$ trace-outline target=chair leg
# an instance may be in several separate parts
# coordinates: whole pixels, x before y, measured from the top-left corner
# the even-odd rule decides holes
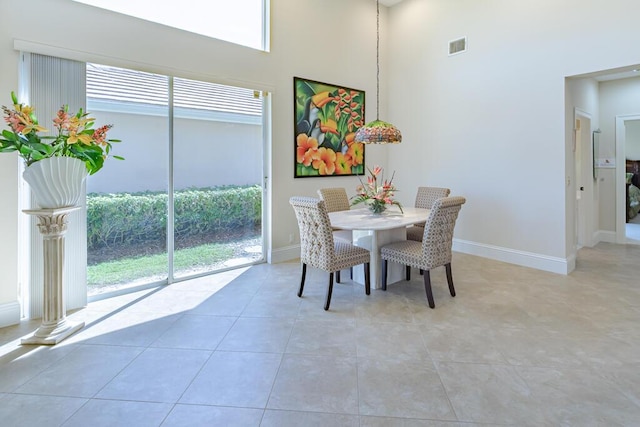
[[[383,259],[381,276],[382,280],[381,289],[384,291],[388,290],[387,289],[387,275],[388,261]]]
[[[406,270],[406,281],[410,281],[411,279],[411,267],[407,265],[405,268]]]
[[[297,297],[302,297],[303,291],[306,275],[306,267],[307,267],[305,263],[302,263],[302,270],[300,287],[297,295],[299,296]]]
[[[331,300],[333,284],[333,273],[329,273],[329,283],[327,291],[326,300],[325,307],[324,305],[324,309],[326,312],[329,308]]]
[[[365,283],[365,289],[366,295],[370,295],[370,263],[365,263],[364,267]]]
[[[430,271],[426,269],[423,276],[424,280],[424,284],[428,302],[430,308],[435,308],[434,300],[432,290],[430,278]]]
[[[447,279],[451,296],[455,298],[456,294],[454,286],[452,276],[451,265],[452,264],[448,263],[445,265],[446,271]]]
[[[341,283],[341,281],[340,270],[336,271],[335,275],[336,279],[336,283]]]
[[[353,267],[350,267],[350,280],[353,280]]]

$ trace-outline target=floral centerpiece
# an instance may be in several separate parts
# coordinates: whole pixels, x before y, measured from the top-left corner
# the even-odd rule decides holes
[[[17,151],[27,167],[43,159],[55,157],[69,157],[79,159],[84,163],[89,174],[93,174],[100,170],[109,154],[113,143],[121,141],[113,139],[107,139],[107,133],[113,125],[105,125],[93,130],[95,119],[91,117],[81,109],[74,115],[69,114],[67,104],[61,107],[53,120],[56,135],[46,136],[40,136],[41,132],[49,131],[40,125],[32,107],[18,102],[16,94],[12,92],[13,109],[3,106],[6,122],[11,130],[3,130],[0,139],[0,152],[10,152]],[[122,159],[118,155],[113,158]]]
[[[385,211],[389,205],[397,205],[402,213],[403,212],[401,204],[397,201],[393,199],[394,194],[397,190],[393,184],[394,173],[389,181],[385,180],[382,172],[382,168],[375,166],[373,170],[366,168],[369,174],[366,185],[360,179],[360,184],[356,189],[356,196],[352,197],[352,205],[356,205],[360,203],[365,203],[374,214],[379,214]]]

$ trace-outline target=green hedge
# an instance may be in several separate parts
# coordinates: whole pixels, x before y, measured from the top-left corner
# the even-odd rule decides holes
[[[89,250],[105,246],[136,244],[147,242],[161,242],[166,240],[167,215],[167,193],[144,193],[92,194],[87,195],[87,238]],[[175,214],[175,237],[186,237],[234,229],[253,227],[261,223],[261,208],[262,192],[260,186],[231,186],[183,190],[175,192],[174,198]]]

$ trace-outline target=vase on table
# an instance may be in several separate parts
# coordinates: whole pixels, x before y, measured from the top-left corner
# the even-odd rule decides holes
[[[23,173],[23,177],[30,187],[34,196],[35,201],[39,208],[48,209],[68,207],[77,205],[82,192],[83,184],[88,174],[88,172],[84,162],[76,158],[68,157],[51,157],[37,161],[26,167]]]
[[[375,199],[373,199],[371,203],[368,206],[370,211],[374,214],[381,214],[387,209],[387,205],[383,201]]]

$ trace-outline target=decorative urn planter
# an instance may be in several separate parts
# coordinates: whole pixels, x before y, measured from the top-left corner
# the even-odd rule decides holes
[[[41,208],[58,208],[75,206],[80,198],[83,184],[88,174],[86,167],[84,162],[76,158],[68,157],[52,157],[40,160],[26,167],[23,173],[23,177],[30,187],[34,196],[37,205]]]

